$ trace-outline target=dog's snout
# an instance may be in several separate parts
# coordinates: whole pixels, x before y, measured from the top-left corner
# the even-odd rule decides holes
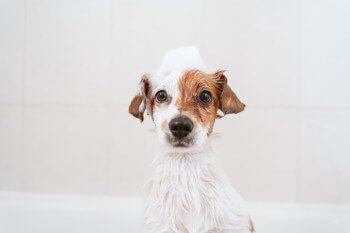
[[[182,117],[178,117],[171,120],[169,124],[169,128],[171,132],[176,138],[180,139],[185,137],[192,131],[193,127],[193,123],[188,117],[180,116]]]

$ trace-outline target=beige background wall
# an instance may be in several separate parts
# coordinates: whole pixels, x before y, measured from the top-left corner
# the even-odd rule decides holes
[[[350,5],[348,0],[283,0],[186,1],[88,0],[0,0],[0,190],[117,195],[140,195],[141,185],[150,174],[154,137],[150,120],[142,125],[127,114],[128,103],[136,89],[137,80],[142,73],[151,71],[158,65],[163,54],[169,49],[184,45],[197,45],[206,61],[211,69],[226,69],[232,87],[249,107],[241,114],[225,118],[217,123],[216,130],[222,136],[215,143],[227,170],[238,190],[250,201],[278,201],[350,203],[350,71],[350,26]]]

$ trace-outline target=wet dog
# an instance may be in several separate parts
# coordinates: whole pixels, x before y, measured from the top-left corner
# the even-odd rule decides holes
[[[254,232],[253,226],[249,216],[246,212],[241,198],[231,185],[211,152],[210,140],[215,120],[226,115],[243,111],[245,106],[238,98],[228,84],[224,71],[219,71],[212,73],[207,72],[205,64],[196,48],[192,47],[182,47],[170,51],[165,55],[161,64],[156,72],[142,76],[139,85],[139,90],[129,106],[129,113],[143,121],[145,111],[151,117],[154,123],[158,137],[160,146],[159,152],[154,162],[154,175],[146,185],[146,198],[144,216],[144,229],[146,233],[203,233]]]

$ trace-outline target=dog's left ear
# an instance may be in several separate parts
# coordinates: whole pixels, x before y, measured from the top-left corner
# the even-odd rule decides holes
[[[225,115],[234,113],[236,114],[244,110],[245,106],[238,98],[237,96],[228,85],[226,76],[224,74],[225,71],[216,71],[218,72],[214,73],[214,78],[216,81],[221,93],[219,101],[219,108]]]
[[[147,75],[143,75],[139,84],[140,88],[139,91],[134,97],[131,102],[129,106],[129,113],[140,120],[141,122],[145,119],[143,115],[145,110],[146,110],[147,104],[147,100],[148,100],[151,88],[148,76]]]

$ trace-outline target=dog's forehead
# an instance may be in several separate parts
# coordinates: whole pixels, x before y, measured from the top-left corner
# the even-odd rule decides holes
[[[204,62],[199,53],[198,49],[194,47],[181,47],[169,51],[165,55],[162,60],[161,64],[158,68],[152,75],[151,82],[153,87],[153,91],[156,92],[162,89],[168,90],[169,94],[175,94],[170,92],[176,92],[178,85],[179,80],[187,71],[196,69],[204,71],[206,70],[206,66]]]

